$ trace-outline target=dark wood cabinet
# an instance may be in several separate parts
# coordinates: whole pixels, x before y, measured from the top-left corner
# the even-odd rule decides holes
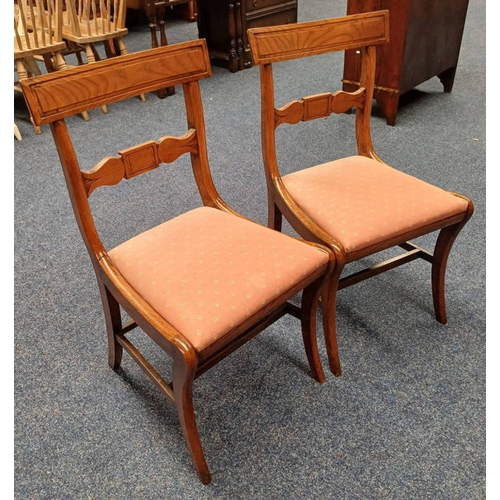
[[[247,29],[251,28],[277,25],[297,22],[297,0],[197,0],[197,17],[199,37],[206,39],[211,59],[213,64],[226,67],[232,72],[244,69],[252,65],[250,49],[247,34]]]
[[[395,125],[399,100],[401,95],[435,76],[439,77],[444,87],[444,92],[452,92],[468,5],[468,0],[348,0],[347,15],[383,9],[389,9],[390,41],[386,46],[379,47],[377,53],[376,85],[374,96],[389,125]],[[359,85],[359,57],[355,51],[346,51],[344,65],[343,88],[349,91],[357,89]]]

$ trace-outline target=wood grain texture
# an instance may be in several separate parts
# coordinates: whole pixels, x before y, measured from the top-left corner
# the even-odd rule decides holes
[[[305,97],[300,100],[291,101],[282,107],[275,110],[275,128],[284,123],[295,124],[301,121],[308,121],[320,118],[324,118],[333,113],[339,114],[347,111],[354,107],[360,107],[363,105],[365,96],[365,89],[362,88],[352,93],[341,91],[334,93],[324,93]]]
[[[383,112],[389,125],[395,125],[396,121],[399,101],[401,95],[435,76],[439,77],[446,92],[451,92],[456,71],[469,0],[347,0],[347,14],[357,14],[386,9],[390,12],[390,43],[377,50],[377,63],[374,96]],[[347,50],[344,60],[343,90],[354,91],[359,85],[360,77],[360,63],[359,56],[355,51]]]
[[[184,83],[211,76],[211,69],[208,54],[205,50],[205,40],[195,40],[190,42],[152,49],[102,61],[89,65],[84,65],[61,72],[55,77],[51,74],[30,79],[21,83],[26,100],[36,124],[41,125],[91,109],[173,85]]]
[[[224,67],[233,72],[239,71],[252,66],[252,60],[248,35],[248,30],[252,28],[290,24],[296,23],[298,18],[298,0],[197,0],[197,17],[199,37],[206,39],[210,53],[212,64]]]
[[[377,11],[369,14],[306,22],[295,25],[288,25],[249,29],[248,34],[252,48],[252,56],[255,64],[261,64],[282,61],[353,48],[386,43],[389,39],[388,11]]]

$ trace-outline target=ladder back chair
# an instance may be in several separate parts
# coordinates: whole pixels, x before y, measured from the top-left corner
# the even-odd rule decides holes
[[[284,217],[298,234],[306,239],[328,245],[336,255],[337,265],[322,300],[323,314],[330,317],[333,326],[326,331],[332,336],[327,342],[331,372],[341,375],[335,331],[335,311],[337,291],[383,272],[419,258],[431,263],[433,303],[436,319],[444,325],[447,321],[445,302],[445,269],[453,242],[473,213],[473,203],[467,197],[444,190],[389,166],[377,156],[371,140],[370,125],[375,75],[376,47],[388,42],[389,17],[387,10],[292,25],[250,29],[248,33],[254,62],[260,66],[261,97],[262,148],[268,191],[268,222],[270,227],[281,230]],[[284,175],[276,150],[276,129],[285,124],[294,125],[304,121],[327,118],[332,114],[345,113],[356,108],[354,132],[357,146],[357,154],[306,168]],[[275,107],[273,63],[347,50],[356,50],[361,68],[361,86],[353,93],[342,91],[321,93],[294,100],[279,108]],[[345,265],[394,247],[402,251],[397,256],[358,272],[341,277]],[[409,240],[439,231],[433,254]],[[295,73],[293,78],[310,79],[311,74]]]
[[[91,259],[100,290],[108,335],[108,363],[114,370],[120,366],[124,348],[174,405],[197,473],[203,484],[211,481],[196,424],[192,393],[194,379],[287,313],[300,320],[305,352],[313,378],[320,382],[325,380],[316,341],[316,314],[322,290],[335,266],[334,254],[326,247],[283,234],[239,215],[222,200],[214,186],[209,167],[203,111],[199,80],[212,74],[205,40],[197,40],[135,53],[70,69],[60,76],[44,75],[22,82],[27,102],[38,125],[49,123],[59,156],[77,223]],[[82,168],[65,119],[88,108],[129,98],[143,92],[153,92],[171,85],[182,85],[188,130],[181,136],[166,136],[133,146],[126,144],[117,156],[108,156],[88,171]],[[188,153],[201,201],[200,206],[168,220],[107,250],[98,231],[89,197],[98,188],[115,185],[158,168],[161,164],[173,162]],[[164,379],[127,335],[136,326],[151,338],[172,360],[171,383]],[[122,311],[131,320],[122,323]],[[300,307],[295,303],[300,293]]]

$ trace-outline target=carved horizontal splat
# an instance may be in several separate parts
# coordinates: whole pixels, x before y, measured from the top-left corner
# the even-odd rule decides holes
[[[106,157],[92,169],[81,173],[88,197],[98,187],[116,185],[124,178],[129,179],[156,168],[162,163],[171,163],[185,153],[198,153],[198,147],[196,129],[191,129],[181,137],[167,136],[161,138],[158,142],[151,140],[119,152],[120,157]]]
[[[306,97],[300,100],[292,101],[282,107],[275,110],[275,128],[284,123],[295,124],[301,121],[307,121],[327,117],[332,113],[343,113],[354,107],[362,106],[365,98],[365,89],[361,88],[354,92],[338,91],[334,93],[324,93]]]
[[[158,155],[161,162],[170,163],[174,161],[184,153],[198,153],[198,143],[195,129],[190,129],[187,133],[180,137],[175,137],[167,136],[159,140]]]
[[[158,144],[154,141],[148,141],[139,145],[123,150],[119,152],[125,167],[125,177],[129,179],[156,168],[159,166],[160,162],[158,154]]]
[[[81,173],[87,196],[87,197],[97,188],[103,186],[110,186],[118,184],[123,178],[125,174],[125,168],[123,163],[119,158],[113,157],[106,157],[91,170]]]
[[[361,107],[364,105],[366,90],[363,86],[354,92],[339,91],[334,94],[334,98],[332,104],[332,112],[338,114],[343,113],[354,107]]]

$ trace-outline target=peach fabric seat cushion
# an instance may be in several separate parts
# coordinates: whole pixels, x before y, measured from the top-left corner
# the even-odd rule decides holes
[[[360,250],[423,225],[432,223],[466,211],[467,202],[451,193],[395,169],[378,161],[361,156],[352,156],[302,170],[283,177],[283,182],[289,192],[303,211],[323,229],[340,242],[348,253]]]
[[[253,222],[207,207],[201,207],[170,220],[123,243],[108,252],[110,258],[133,288],[145,298],[155,310],[188,339],[198,351],[202,350],[237,326],[277,297],[305,279],[310,273],[319,269],[328,262],[328,254],[322,250]]]

